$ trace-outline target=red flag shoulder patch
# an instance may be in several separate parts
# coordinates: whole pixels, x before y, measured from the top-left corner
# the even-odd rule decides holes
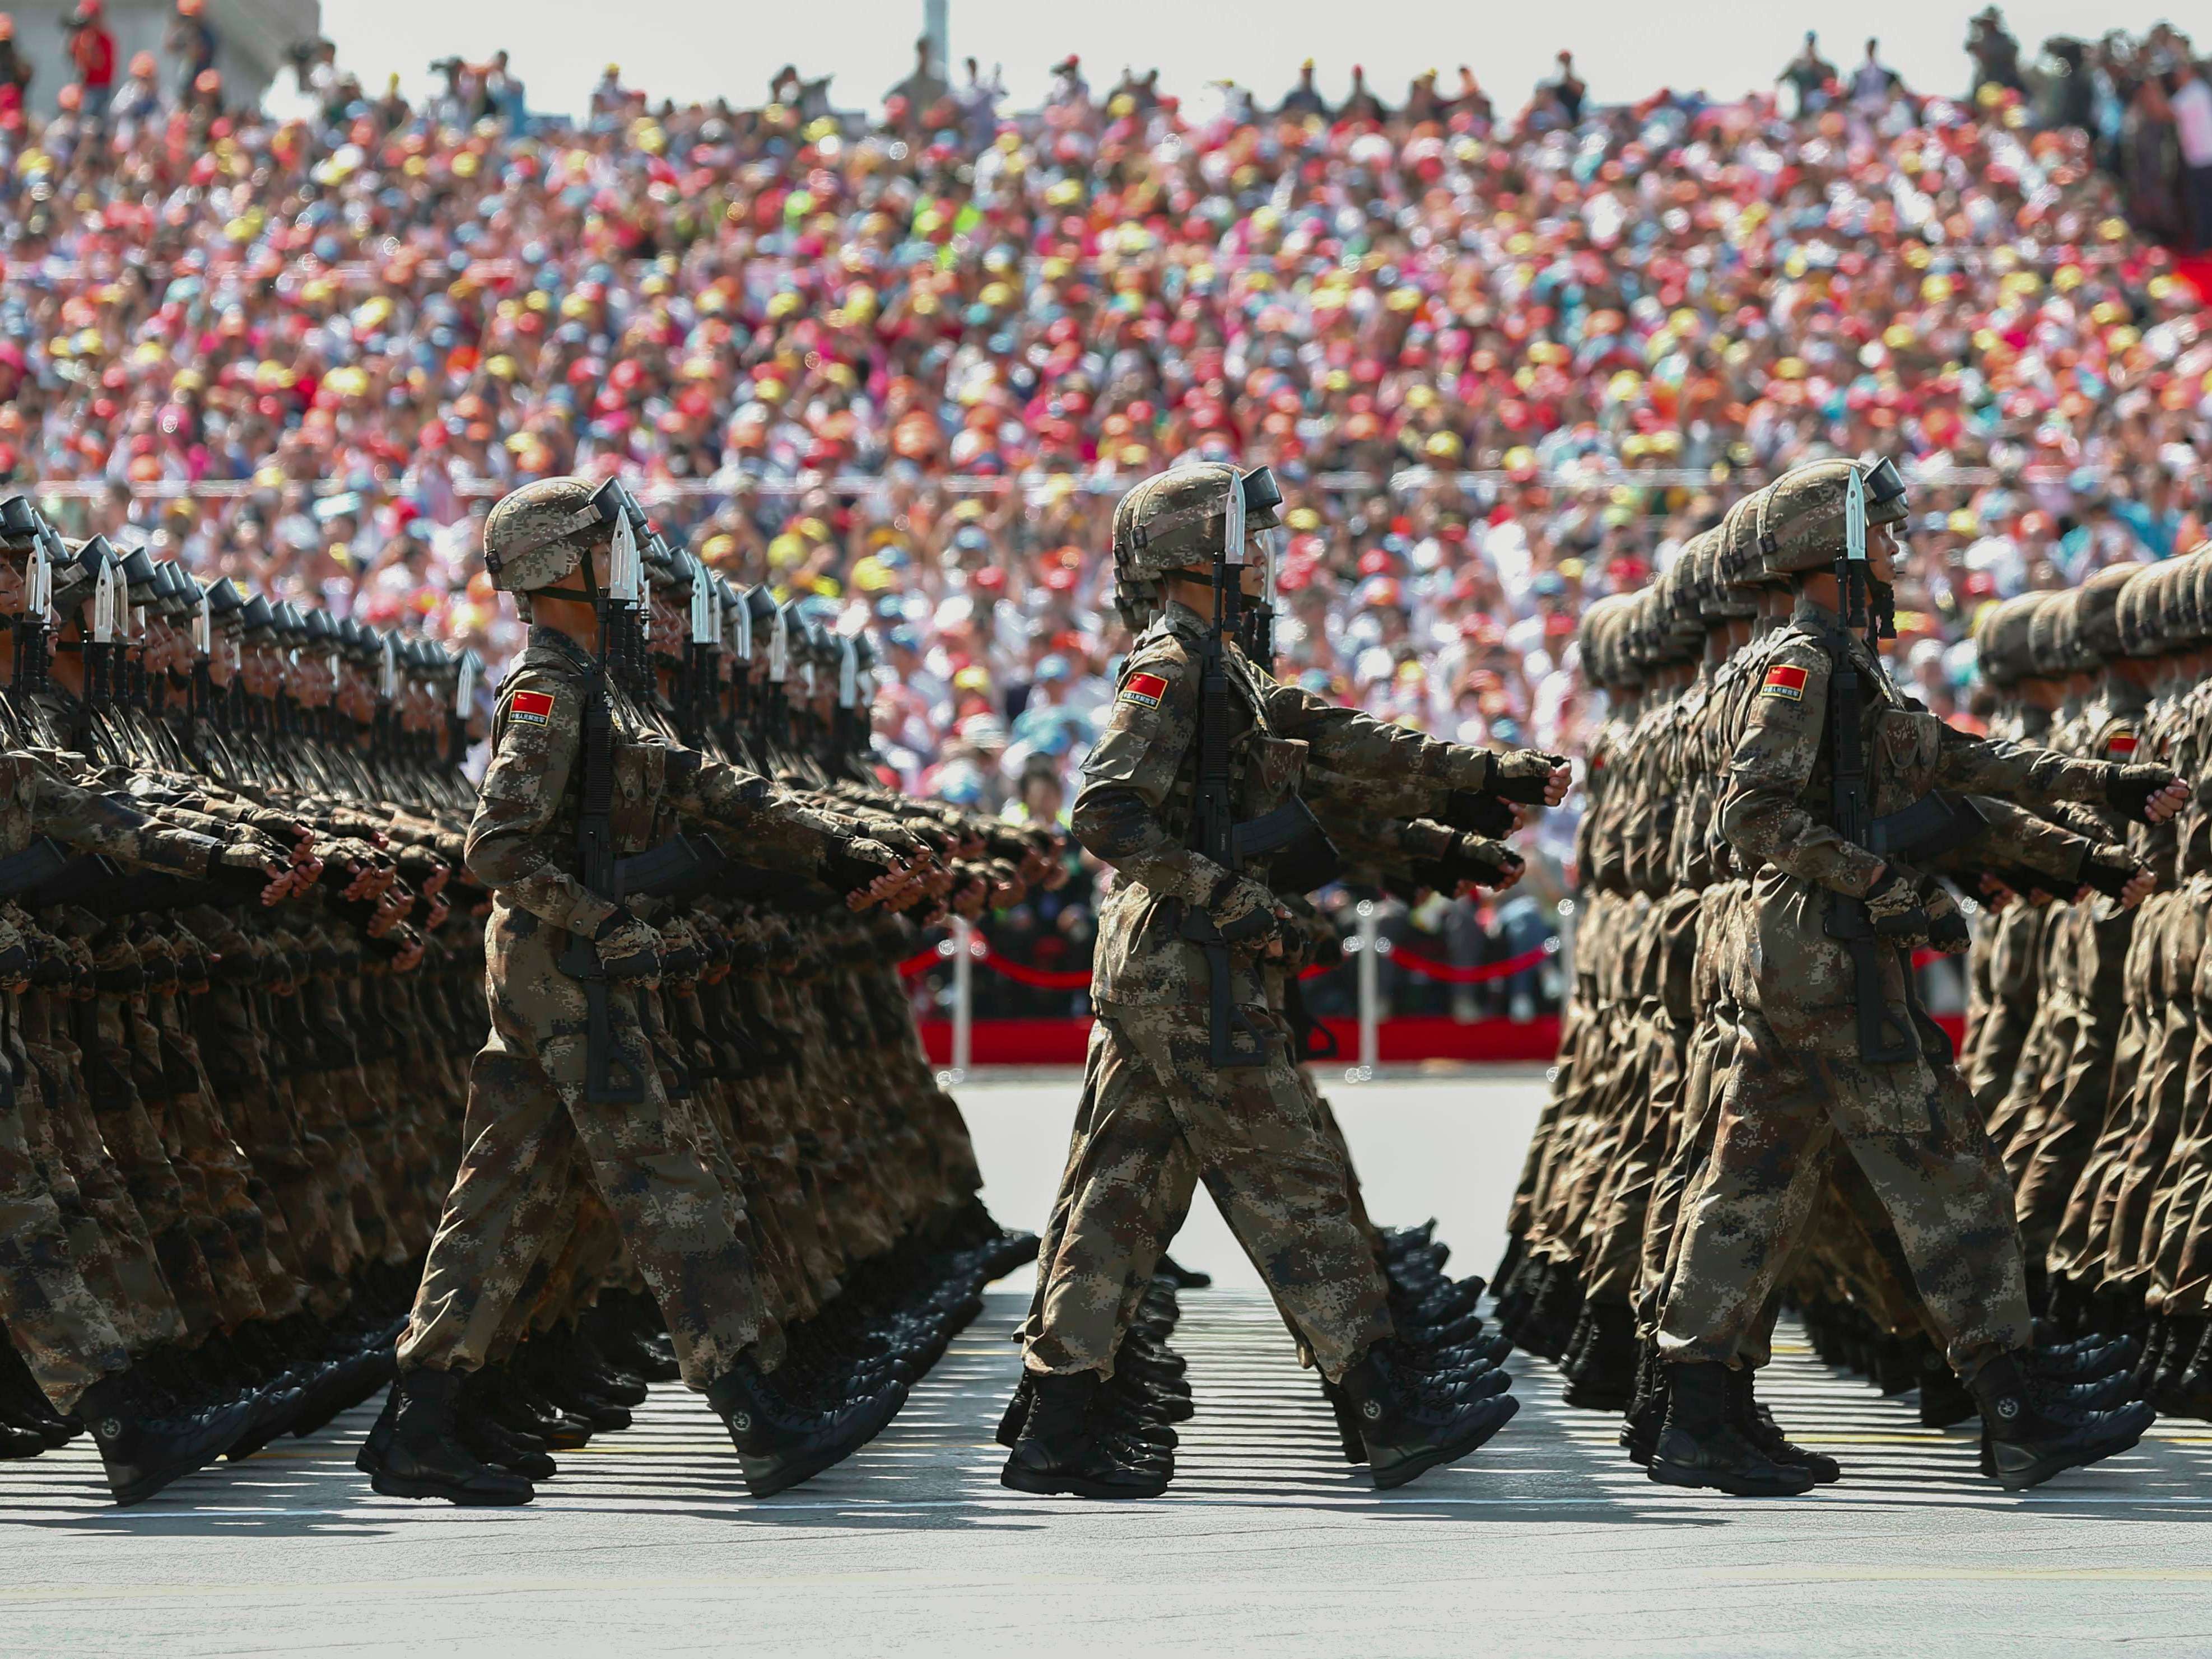
[[[510,718],[516,722],[544,726],[547,724],[554,706],[554,698],[549,694],[522,691],[515,694],[509,705]]]
[[[2133,756],[2138,746],[2137,734],[2132,730],[2122,728],[2114,732],[2108,738],[2106,744],[2108,757],[2124,759]]]
[[[1760,689],[1761,696],[1781,697],[1794,701],[1802,701],[1808,677],[1807,671],[1798,667],[1778,665],[1771,668]]]
[[[1139,673],[1131,676],[1121,690],[1119,700],[1152,708],[1158,708],[1168,683],[1162,678],[1152,674]]]

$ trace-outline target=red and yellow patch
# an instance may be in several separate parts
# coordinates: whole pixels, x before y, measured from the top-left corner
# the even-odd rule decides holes
[[[2106,744],[2108,758],[2118,760],[2128,760],[2136,753],[2138,744],[2137,734],[2131,730],[2123,728],[2108,738]]]
[[[1802,701],[1808,678],[1807,670],[1788,665],[1776,665],[1771,668],[1760,689],[1760,695],[1784,698],[1793,701]]]
[[[554,706],[554,698],[549,694],[523,691],[515,694],[509,706],[510,718],[516,722],[542,726],[547,724]]]
[[[1139,672],[1131,676],[1121,690],[1119,700],[1152,708],[1158,708],[1167,687],[1167,682],[1160,677]]]

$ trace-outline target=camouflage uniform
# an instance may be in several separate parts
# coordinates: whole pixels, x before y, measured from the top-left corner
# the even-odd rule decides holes
[[[1324,1374],[1334,1380],[1391,1329],[1370,1241],[1353,1222],[1346,1174],[1297,1073],[1286,1022],[1273,1010],[1263,973],[1249,955],[1234,955],[1234,1000],[1243,1018],[1270,1037],[1265,1065],[1218,1073],[1208,1060],[1205,957],[1177,933],[1186,906],[1206,906],[1224,872],[1188,848],[1197,711],[1196,644],[1209,624],[1185,607],[1171,604],[1132,649],[1107,729],[1089,757],[1073,819],[1079,839],[1118,872],[1103,909],[1091,996],[1098,1013],[1087,1075],[1085,1120],[1071,1152],[1067,1219],[1050,1260],[1026,1363],[1044,1373],[1111,1370],[1116,1322],[1133,1285],[1157,1258],[1176,1160],[1188,1158]],[[1237,708],[1239,817],[1257,816],[1290,798],[1305,756],[1347,773],[1480,789],[1496,778],[1491,758],[1378,723],[1275,683],[1231,645],[1227,652]]]
[[[607,987],[614,1051],[644,1079],[645,1100],[616,1111],[584,1106],[586,991],[557,966],[571,929],[590,936],[617,908],[583,888],[574,874],[584,708],[593,664],[565,635],[538,628],[501,690],[489,763],[466,848],[470,872],[495,896],[486,933],[493,1031],[471,1067],[465,1152],[430,1250],[400,1357],[402,1368],[470,1369],[480,1364],[538,1256],[571,1157],[586,1160],[638,1269],[662,1306],[688,1382],[702,1387],[758,1336],[760,1312],[750,1254],[732,1230],[729,1200],[672,1113],[648,1040],[644,991],[631,983]],[[624,694],[615,691],[613,838],[618,856],[640,853],[665,841],[678,812],[743,834],[750,857],[811,872],[841,839],[827,823],[761,779],[662,742]]]
[[[2025,1281],[2004,1180],[1941,1033],[1919,1006],[1898,952],[1884,951],[1879,962],[1886,1015],[1913,1033],[1918,1057],[1887,1066],[1861,1060],[1850,957],[1823,932],[1824,893],[1865,894],[1883,860],[1828,828],[1827,686],[1837,617],[1802,599],[1790,626],[1775,634],[1749,665],[1757,686],[1722,808],[1723,830],[1752,878],[1749,949],[1742,964],[1737,1051],[1705,1176],[1690,1202],[1659,1339],[1667,1359],[1738,1363],[1740,1341],[1755,1327],[1784,1263],[1786,1243],[1802,1230],[1837,1142],[1846,1147],[1897,1231],[1917,1291],[1962,1376],[2028,1340]],[[1899,696],[1863,642],[1848,643],[1868,688],[1863,731],[1872,810],[1894,812],[1937,787],[2033,799],[2099,799],[2118,769],[1966,738]]]

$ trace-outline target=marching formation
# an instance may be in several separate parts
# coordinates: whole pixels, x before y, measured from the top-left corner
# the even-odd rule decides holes
[[[1609,693],[1610,717],[1589,750],[1575,981],[1553,1082],[1513,1201],[1498,1317],[1513,1342],[1563,1364],[1571,1406],[1626,1413],[1621,1443],[1657,1482],[1784,1496],[1840,1478],[1835,1461],[1792,1444],[1754,1394],[1780,1310],[1796,1307],[1824,1357],[1864,1370],[1888,1394],[1918,1389],[1923,1420],[1944,1426],[1981,1415],[1984,1472],[2014,1490],[2133,1446],[2158,1410],[2203,1411],[2208,1389],[2199,1233],[2212,1059],[2195,994],[2212,818],[2189,787],[2212,622],[2205,556],[2101,572],[2081,587],[1992,605],[1978,629],[1983,669],[2008,706],[1987,739],[1948,727],[1892,684],[1880,658],[1908,493],[1893,466],[1830,460],[1799,468],[1732,506],[1649,590],[1592,607],[1580,627],[1584,669]],[[1963,1060],[1920,1000],[1914,958],[1965,954],[1974,999]]]
[[[877,1431],[979,1304],[975,1291],[1030,1254],[989,1220],[963,1124],[924,1063],[892,963],[912,951],[915,922],[1004,901],[1055,870],[1054,840],[884,792],[864,766],[868,641],[834,638],[760,590],[735,592],[667,546],[622,489],[556,480],[520,491],[493,517],[487,553],[521,597],[586,568],[586,630],[552,599],[499,698],[482,796],[459,769],[480,726],[474,657],[192,580],[180,567],[60,538],[22,496],[0,502],[6,800],[0,823],[0,1457],[27,1457],[89,1431],[118,1503],[137,1503],[188,1471],[318,1427],[393,1380],[400,1380],[359,1460],[380,1491],[470,1503],[526,1501],[559,1449],[625,1425],[648,1380],[682,1375],[729,1421],[751,1490],[775,1491],[829,1465]]]

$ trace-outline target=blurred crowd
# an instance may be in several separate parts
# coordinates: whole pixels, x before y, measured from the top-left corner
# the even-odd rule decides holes
[[[1041,109],[1015,113],[973,60],[954,79],[927,59],[866,117],[832,109],[825,82],[786,70],[764,105],[672,106],[606,73],[581,124],[536,117],[505,62],[443,64],[443,91],[421,106],[363,85],[319,46],[262,108],[232,107],[200,52],[198,0],[185,0],[169,64],[144,55],[42,120],[0,98],[0,472],[44,491],[57,518],[287,596],[468,643],[496,664],[517,641],[472,557],[490,500],[532,477],[619,469],[707,562],[878,631],[888,671],[875,716],[884,758],[903,785],[1024,816],[1061,814],[1125,644],[1112,617],[1107,520],[1133,478],[1191,453],[1272,463],[1290,498],[1280,671],[1340,699],[1465,740],[1573,750],[1594,714],[1570,646],[1591,598],[1645,582],[1744,488],[1826,453],[1893,454],[1916,487],[1899,666],[1946,715],[1976,717],[1970,617],[1987,600],[2192,545],[2212,510],[2212,343],[2185,250],[2203,237],[2212,94],[2180,33],[2052,44],[2027,64],[1994,13],[1973,20],[1963,96],[1908,89],[1879,59],[1835,70],[1810,39],[1773,89],[1725,102],[1664,88],[1628,106],[1594,101],[1568,57],[1522,107],[1494,105],[1473,73],[1424,76],[1388,106],[1355,70],[1348,97],[1323,97],[1313,68],[1273,102],[1227,83],[1173,94],[1144,74],[1094,88],[1070,58]],[[1572,814],[1552,814],[1538,850],[1565,854]]]

